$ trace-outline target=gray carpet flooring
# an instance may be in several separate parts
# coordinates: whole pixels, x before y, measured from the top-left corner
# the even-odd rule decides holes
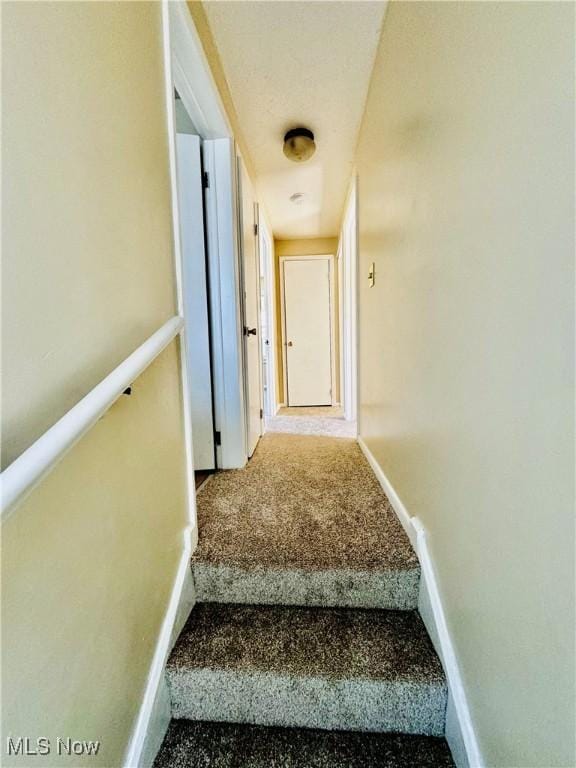
[[[417,612],[274,606],[201,604],[194,609],[166,665],[174,718],[251,723],[279,726],[408,733],[441,736],[444,732],[447,689],[442,667]]]
[[[174,717],[155,763],[155,768],[444,768],[454,765],[444,738],[447,687],[442,668],[416,610],[420,575],[418,560],[384,493],[354,440],[267,433],[245,469],[217,473],[197,492],[199,543],[192,562],[197,602],[167,664],[166,675]]]
[[[269,433],[261,439],[254,455],[245,468],[216,473],[200,491],[197,500],[199,544],[193,560],[234,566],[314,569],[345,568],[363,570],[388,568],[397,570],[418,568],[417,558],[404,531],[356,441],[324,437],[277,434]]]
[[[173,721],[153,768],[452,768],[454,764],[444,739],[400,734],[371,734],[300,729],[275,728],[252,725],[182,721]]]
[[[294,676],[321,676],[329,679],[362,678],[373,680],[392,679],[416,682],[444,682],[443,670],[419,614],[414,611],[394,611],[274,606],[211,604],[196,605],[169,659],[167,671],[191,668],[221,669],[242,672],[256,671]]]

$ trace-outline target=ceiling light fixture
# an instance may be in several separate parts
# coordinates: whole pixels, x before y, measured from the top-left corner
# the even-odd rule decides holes
[[[316,152],[316,146],[314,140],[314,134],[307,128],[300,127],[289,130],[284,137],[283,151],[286,157],[294,162],[303,162],[309,159]]]

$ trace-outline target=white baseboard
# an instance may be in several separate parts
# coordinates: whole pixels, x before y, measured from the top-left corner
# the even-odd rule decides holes
[[[375,458],[360,436],[358,443],[381,485],[417,553],[421,567],[421,581],[419,603],[419,611],[436,650],[442,662],[449,688],[449,694],[446,718],[446,738],[452,753],[457,768],[485,768],[474,729],[454,648],[448,629],[435,569],[428,545],[427,533],[421,521],[416,517],[411,517],[398,495]]]
[[[377,478],[410,540],[412,545],[416,550],[416,543],[417,535],[412,523],[409,515],[405,507],[375,458],[361,437],[357,436],[357,441],[364,455],[369,463]]]
[[[169,695],[164,680],[164,669],[169,654],[194,604],[195,598],[190,563],[190,559],[197,542],[197,528],[188,528],[184,534],[184,545],[165,617],[160,632],[149,673],[143,699],[135,726],[123,764],[124,768],[150,768],[160,747],[171,719]]]
[[[170,695],[164,675],[160,679],[159,685],[154,700],[147,730],[140,755],[137,764],[138,768],[152,768],[156,757],[164,740],[165,736],[170,724],[172,715]]]

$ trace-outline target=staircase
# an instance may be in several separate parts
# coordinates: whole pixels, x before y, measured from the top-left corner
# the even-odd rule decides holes
[[[200,542],[192,564],[198,601],[168,661],[166,676],[171,698],[173,720],[155,764],[156,768],[184,766],[307,768],[313,766],[453,766],[444,736],[447,688],[443,670],[417,611],[420,566],[408,540],[356,443],[348,439],[269,434],[264,437],[246,469],[219,473],[198,494]]]

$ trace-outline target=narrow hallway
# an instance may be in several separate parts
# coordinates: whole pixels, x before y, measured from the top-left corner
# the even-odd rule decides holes
[[[371,469],[354,440],[270,433],[264,436],[246,468],[216,474],[202,487],[197,498],[200,540],[192,562],[197,602],[168,661],[166,676],[174,719],[156,762],[157,768],[187,766],[452,766],[444,736],[447,687],[442,667],[417,610],[420,572],[417,556]]]
[[[2,388],[0,492],[1,768],[576,768],[576,421],[575,416],[576,2],[443,2],[400,0],[181,0],[80,2],[2,0]]]

